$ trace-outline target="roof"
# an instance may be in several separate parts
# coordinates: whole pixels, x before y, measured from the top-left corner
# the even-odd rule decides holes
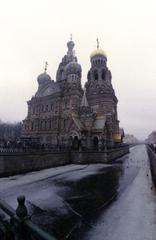
[[[84,92],[81,103],[81,107],[88,107],[89,106],[86,95],[86,90],[84,90]]]
[[[60,88],[57,82],[51,81],[51,82],[47,84],[41,88],[40,87],[36,93],[35,97],[43,97],[54,94],[55,93],[60,92]]]
[[[77,116],[78,115],[72,114],[72,118],[75,124],[78,128],[79,130],[83,130],[86,128],[84,126],[80,120]]]

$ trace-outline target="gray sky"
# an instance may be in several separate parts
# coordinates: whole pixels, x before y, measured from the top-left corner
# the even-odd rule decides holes
[[[27,111],[27,106],[26,101],[30,99],[37,89],[37,83],[36,79],[39,74],[43,72],[44,62],[49,61],[48,72],[54,80],[59,62],[67,50],[66,43],[69,39],[70,33],[72,33],[77,57],[83,71],[82,84],[86,81],[87,72],[90,66],[90,52],[96,48],[96,38],[98,37],[100,41],[100,47],[107,52],[108,60],[108,66],[112,72],[112,82],[119,101],[118,106],[118,113],[120,122],[120,126],[124,127],[126,133],[131,133],[140,138],[144,138],[154,129],[156,129],[156,33],[156,29],[155,25],[156,21],[156,4],[155,0],[82,0],[75,1],[71,0],[0,0],[0,119],[7,121],[20,121],[26,117]]]

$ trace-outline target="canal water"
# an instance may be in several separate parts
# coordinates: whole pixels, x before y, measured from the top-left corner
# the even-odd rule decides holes
[[[55,208],[55,210],[49,201],[47,208],[41,209],[32,204],[32,202],[28,202],[29,211],[32,216],[32,221],[44,229],[57,237],[57,239],[77,239],[83,236],[86,231],[88,230],[91,223],[90,220],[95,220],[100,214],[101,210],[105,208],[110,202],[115,200],[117,196],[119,185],[119,180],[122,174],[122,164],[117,164],[113,167],[113,166],[101,168],[97,171],[84,177],[81,176],[80,178],[76,176],[74,180],[71,175],[67,178],[61,177],[53,180],[53,182],[59,191],[57,189],[57,194],[64,200],[63,204],[59,209]]]
[[[152,184],[147,153],[144,145],[132,147],[129,154],[120,159],[118,163],[111,165],[96,164],[84,165],[73,165],[50,169],[13,177],[0,179],[0,198],[8,202],[12,207],[16,208],[17,204],[16,197],[23,193],[26,197],[26,205],[31,216],[32,221],[57,238],[61,240],[65,239],[82,240],[117,240],[155,240],[156,232],[156,201],[155,192]]]

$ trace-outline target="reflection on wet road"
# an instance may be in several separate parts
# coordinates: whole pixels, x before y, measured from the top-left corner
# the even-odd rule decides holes
[[[136,146],[137,147],[132,148],[128,158],[124,164],[125,169],[123,178],[121,182],[121,188],[122,190],[118,197],[116,201],[111,204],[103,213],[96,222],[90,226],[90,229],[83,239],[110,240],[117,240],[115,239],[124,240],[154,240],[156,237],[156,200],[155,193],[152,186],[151,178],[147,153],[144,145]],[[131,179],[132,174],[136,175]],[[126,188],[122,187],[127,184]]]

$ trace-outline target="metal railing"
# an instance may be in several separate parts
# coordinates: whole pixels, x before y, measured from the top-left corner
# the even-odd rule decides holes
[[[58,153],[62,152],[77,151],[85,152],[88,151],[90,152],[95,151],[107,151],[105,150],[120,148],[126,147],[130,146],[127,144],[123,144],[117,144],[113,146],[101,145],[96,148],[95,147],[89,148],[83,147],[79,147],[79,149],[74,149],[70,147],[66,146],[67,147],[59,146],[60,147],[56,146],[51,148],[40,149],[42,148],[37,149],[35,148],[25,148],[27,149],[21,148],[0,148],[0,155],[3,154],[15,154],[25,153],[30,154],[34,153],[38,154],[45,153]]]
[[[3,240],[56,240],[56,238],[52,236],[40,228],[31,221],[27,209],[25,205],[25,196],[20,196],[17,198],[18,204],[16,211],[10,206],[5,202],[2,200],[0,200],[0,208],[5,214],[5,215],[9,216],[9,220],[6,220],[0,213],[0,239]]]

